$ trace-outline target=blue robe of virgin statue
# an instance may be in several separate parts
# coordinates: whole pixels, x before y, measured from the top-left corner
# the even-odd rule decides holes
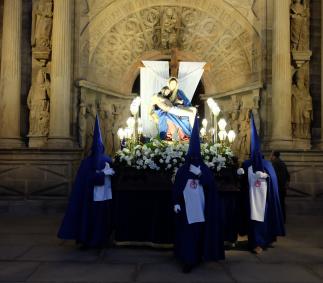
[[[174,123],[177,127],[181,128],[185,134],[185,135],[190,136],[191,136],[191,132],[192,130],[189,121],[188,117],[180,117],[173,114],[171,114],[160,109],[156,109],[155,112],[158,115],[159,119],[158,123],[160,135],[161,140],[166,138],[166,134],[168,129],[167,120],[169,120]],[[177,93],[177,97],[181,100],[183,100],[183,106],[190,107],[191,103],[182,90],[178,89]]]
[[[87,247],[102,247],[107,241],[111,231],[112,223],[111,211],[112,209],[111,200],[94,201],[94,187],[104,185],[105,181],[105,174],[101,171],[107,164],[112,165],[112,159],[104,154],[104,146],[102,142],[98,118],[97,116],[95,126],[92,146],[91,155],[82,161],[77,173],[72,191],[69,200],[68,206],[60,228],[58,232],[58,237],[67,240],[74,239],[77,243]]]
[[[277,236],[284,236],[285,234],[284,221],[279,199],[279,194],[277,178],[275,171],[270,161],[264,160],[260,148],[260,140],[255,125],[253,116],[251,112],[251,117],[250,121],[251,125],[251,159],[244,162],[243,167],[248,179],[248,169],[251,165],[254,173],[258,171],[265,172],[270,176],[266,178],[267,186],[267,191],[265,207],[264,222],[251,220],[250,216],[251,210],[249,196],[248,194],[247,206],[249,219],[248,223],[248,239],[249,247],[252,249],[259,247],[265,248],[275,241]],[[247,191],[250,190],[249,186]]]
[[[198,119],[196,117],[191,137],[189,148],[184,165],[178,169],[173,188],[173,205],[180,205],[181,210],[175,216],[175,256],[186,265],[194,265],[198,263],[202,260],[209,261],[215,261],[224,259],[224,248],[223,233],[221,223],[221,210],[218,192],[213,173],[211,171],[202,160],[200,147]],[[204,209],[205,222],[197,222],[189,224],[188,220],[188,216],[184,192],[187,185],[191,180],[196,181],[203,187],[205,204]],[[190,164],[196,166],[200,166],[201,174],[198,176],[190,172]]]

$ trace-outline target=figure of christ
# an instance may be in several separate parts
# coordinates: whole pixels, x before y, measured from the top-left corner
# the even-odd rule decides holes
[[[169,81],[168,86],[163,87],[161,91],[152,97],[152,116],[158,121],[160,136],[163,139],[172,140],[174,134],[177,129],[180,140],[187,140],[191,133],[191,132],[196,114],[196,108],[191,106],[191,104],[182,91],[178,89],[178,83],[176,78],[171,78]]]

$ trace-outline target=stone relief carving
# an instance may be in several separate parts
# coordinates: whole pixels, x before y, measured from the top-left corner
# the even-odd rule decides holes
[[[214,15],[200,9],[176,5],[170,6],[151,6],[129,14],[125,17],[120,15],[121,19],[105,31],[99,30],[91,30],[91,38],[89,43],[89,37],[84,38],[82,45],[84,49],[82,54],[89,57],[89,63],[84,59],[84,68],[90,68],[87,79],[108,87],[116,92],[123,92],[120,84],[131,65],[135,64],[144,52],[161,52],[169,55],[171,49],[175,47],[181,51],[196,54],[200,59],[209,62],[211,67],[209,74],[220,92],[228,87],[229,80],[232,87],[240,86],[249,81],[255,81],[259,77],[252,75],[260,71],[262,53],[256,50],[261,50],[261,40],[260,36],[251,25],[248,25],[240,13],[241,18],[237,17],[236,10],[232,9],[227,11],[228,4],[211,4],[214,9]],[[100,41],[94,42],[101,35]],[[88,34],[85,30],[82,34]]]
[[[302,0],[293,0],[293,1],[290,8],[291,28],[291,48],[292,50],[303,51],[308,49],[308,26],[309,10],[303,2]]]
[[[312,114],[313,108],[312,103],[312,99],[307,87],[306,82],[306,77],[305,70],[302,68],[297,71],[294,76],[294,81],[292,87],[292,127],[293,137],[306,139],[310,137]]]
[[[35,136],[39,137],[40,136],[47,136],[49,132],[49,111],[50,89],[50,83],[47,77],[46,72],[42,69],[40,69],[37,74],[36,80],[33,82],[28,95],[27,102],[28,107],[30,111],[29,120],[30,127],[29,130],[29,137]]]
[[[100,122],[102,140],[104,144],[106,153],[112,156],[120,147],[120,143],[117,135],[117,131],[120,127],[124,127],[125,122],[129,114],[129,106],[125,100],[108,97],[93,93],[92,91],[88,92],[82,90],[78,107],[78,138],[80,147],[84,149],[84,154],[86,155],[90,154],[91,150],[96,115],[98,115]]]

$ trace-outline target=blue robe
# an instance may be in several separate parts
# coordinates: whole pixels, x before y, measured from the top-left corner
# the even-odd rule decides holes
[[[255,221],[250,219],[249,187],[245,190],[246,194],[246,201],[248,213],[249,218],[247,232],[248,230],[248,239],[249,247],[253,249],[258,246],[265,248],[273,242],[276,241],[276,236],[285,236],[285,231],[282,211],[280,206],[278,184],[276,175],[273,167],[270,161],[262,159],[262,165],[265,172],[270,176],[267,179],[267,195],[266,202],[265,215],[264,222]],[[248,160],[243,163],[243,167],[246,173],[244,178],[248,178],[247,174],[249,166],[252,164],[250,160]],[[248,184],[247,180],[244,184]]]
[[[112,208],[111,204],[111,200],[101,201],[93,201],[93,193],[95,185],[101,185],[104,180],[104,173],[96,173],[98,163],[100,168],[103,169],[106,161],[111,165],[111,159],[104,155],[99,157],[99,162],[97,162],[97,156],[91,155],[81,162],[70,197],[67,209],[58,233],[58,237],[65,240],[75,239],[77,243],[83,244],[88,247],[101,247],[106,243],[111,232],[112,223],[111,212]]]
[[[213,175],[209,168],[202,162],[199,164],[193,164],[197,166],[200,165],[202,174],[198,177],[190,172],[189,171],[190,163],[187,161],[177,172],[173,189],[173,205],[179,204],[181,208],[181,211],[175,215],[175,224],[176,228],[175,239],[175,256],[185,264],[194,265],[198,263],[203,259],[206,261],[215,261],[224,259],[224,250],[223,235],[221,223],[221,210],[218,192]],[[188,223],[183,192],[185,188],[186,184],[189,179],[198,179],[203,188],[205,197],[205,209],[204,213],[205,217],[205,222],[189,224]]]
[[[154,112],[158,115],[159,119],[158,126],[159,126],[160,138],[165,140],[168,128],[167,121],[168,120],[169,120],[174,123],[177,127],[181,128],[185,134],[185,135],[190,136],[191,134],[192,129],[190,125],[188,117],[180,117],[173,114],[168,113],[160,109],[158,109]],[[183,106],[189,107],[191,104],[188,98],[187,98],[182,90],[177,90],[177,95],[179,99],[183,100]]]

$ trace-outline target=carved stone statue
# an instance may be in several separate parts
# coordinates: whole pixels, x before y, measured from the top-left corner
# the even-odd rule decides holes
[[[254,96],[253,99],[253,104],[252,111],[254,118],[255,125],[257,129],[258,133],[260,129],[260,122],[259,105],[260,97],[258,96]]]
[[[86,139],[85,154],[89,155],[91,148],[93,139],[93,135],[95,123],[96,115],[97,114],[96,105],[94,104],[88,104],[86,108],[87,115],[86,116]]]
[[[239,146],[239,156],[241,160],[247,159],[250,153],[250,124],[249,109],[246,109],[246,108],[241,110],[240,117],[240,130],[238,135],[238,139],[240,143]]]
[[[29,123],[30,125],[29,132],[29,136],[47,136],[49,131],[49,114],[50,100],[49,102],[50,96],[50,84],[46,77],[46,73],[41,69],[37,73],[36,79],[32,85],[29,92],[27,99],[27,104],[30,111]]]
[[[299,138],[310,138],[310,128],[312,117],[312,112],[313,108],[312,105],[312,99],[309,92],[305,82],[305,74],[302,69],[297,71],[295,75],[295,81],[292,86],[292,124],[293,136]]]
[[[107,105],[100,105],[99,112],[100,123],[101,129],[101,133],[106,152],[107,153],[111,156],[115,151],[113,140],[112,131],[113,119],[110,111],[109,110]]]
[[[119,149],[120,147],[120,143],[119,139],[117,135],[117,132],[120,127],[123,127],[124,121],[126,121],[127,117],[128,116],[126,116],[128,112],[126,111],[127,107],[127,105],[125,104],[113,104],[113,109],[112,116],[113,114],[112,123],[112,131],[113,147],[115,151]]]
[[[308,11],[307,7],[303,4],[301,0],[293,0],[293,2],[291,5],[290,11],[291,23],[291,49],[294,50],[299,51],[303,51],[307,49],[308,26],[307,22],[308,20]]]
[[[86,134],[87,118],[86,103],[81,98],[81,101],[79,107],[78,125],[79,143],[81,147],[81,148],[85,148],[86,142]]]
[[[240,102],[234,95],[232,98],[232,110],[230,114],[230,120],[229,118],[230,123],[229,124],[231,128],[235,133],[238,137],[239,133],[240,124],[239,120],[240,112]],[[240,151],[239,144],[240,146],[238,138],[236,138],[231,146],[231,148],[235,155],[239,156],[239,149]]]
[[[164,49],[170,49],[177,46],[177,34],[178,24],[179,18],[175,10],[171,8],[166,8],[166,9],[162,17],[161,28],[161,44]]]

